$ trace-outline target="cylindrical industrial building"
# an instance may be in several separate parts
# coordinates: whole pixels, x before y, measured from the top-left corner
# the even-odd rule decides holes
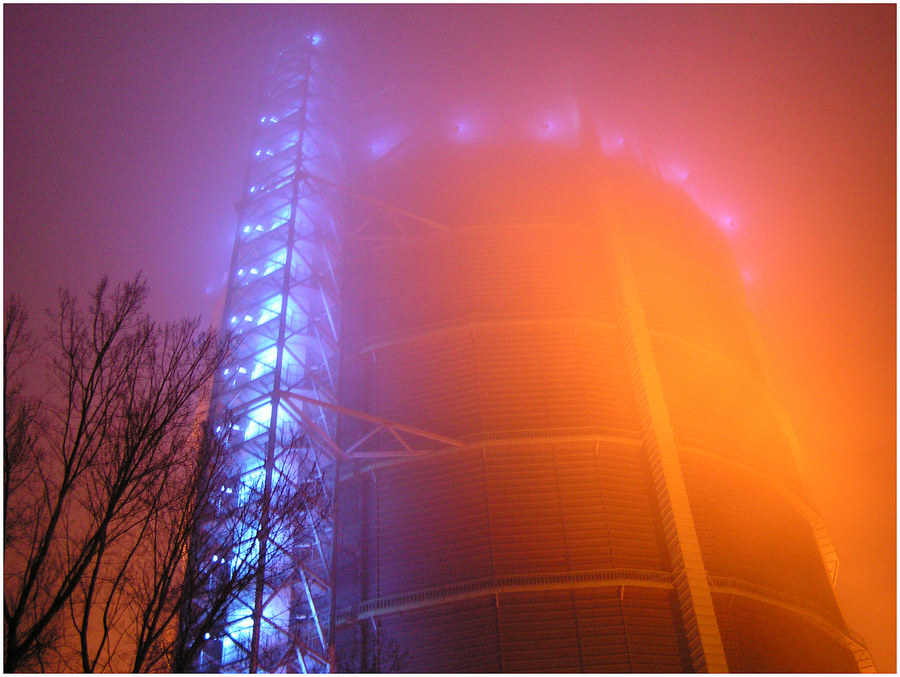
[[[824,527],[801,488],[796,440],[770,389],[738,271],[724,234],[685,194],[639,163],[605,154],[587,115],[574,102],[540,121],[512,101],[484,102],[485,115],[451,122],[439,103],[421,100],[404,113],[379,109],[377,91],[349,108],[319,58],[320,35],[311,34],[305,43],[281,54],[268,80],[241,203],[223,323],[242,338],[236,361],[217,377],[216,402],[230,411],[235,477],[222,491],[240,498],[258,486],[264,499],[276,488],[310,499],[291,529],[270,529],[271,502],[245,524],[227,571],[249,565],[254,578],[206,634],[198,671],[609,672],[873,672],[864,643],[845,625],[832,590],[838,563]],[[284,433],[300,430],[315,451],[299,455]]]
[[[386,429],[366,439],[353,460],[343,461],[337,486],[334,584],[338,656],[357,656],[357,665],[416,672],[571,671],[634,671],[851,672],[872,667],[861,641],[845,626],[831,587],[836,561],[819,518],[802,493],[793,437],[768,387],[744,301],[743,283],[723,234],[681,191],[633,165],[572,144],[459,144],[431,139],[382,158],[374,170],[355,177],[347,193],[358,208],[344,241],[339,405],[453,440],[412,445]],[[360,419],[342,415],[337,440],[344,448],[361,436]]]

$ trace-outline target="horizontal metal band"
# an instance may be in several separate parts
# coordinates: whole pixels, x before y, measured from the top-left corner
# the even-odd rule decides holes
[[[511,592],[555,590],[618,586],[633,586],[672,589],[672,576],[669,572],[623,569],[610,569],[593,571],[511,575],[499,576],[396,595],[363,602],[356,608],[340,610],[337,615],[338,622],[347,622],[369,618],[380,615],[441,604],[453,601],[493,594]]]
[[[350,623],[383,615],[499,593],[631,586],[673,590],[673,573],[649,570],[609,569],[592,571],[498,576],[379,598],[362,602],[358,607],[346,608],[338,612],[336,617],[338,624]],[[777,606],[799,616],[838,641],[855,656],[860,672],[871,673],[877,672],[862,638],[848,628],[840,627],[830,620],[829,615],[822,607],[801,598],[734,578],[708,575],[711,593],[734,595]]]
[[[582,315],[573,315],[495,318],[467,318],[460,321],[447,321],[392,334],[373,338],[365,344],[358,347],[352,355],[346,355],[345,359],[357,358],[370,352],[414,341],[436,336],[493,327],[532,326],[547,326],[556,327],[563,323],[601,327],[610,331],[617,330],[617,325],[613,317],[586,314]]]
[[[558,441],[611,441],[643,445],[642,433],[638,431],[597,426],[587,426],[585,427],[555,428],[503,431],[492,431],[461,436],[461,440],[466,443],[467,447],[472,446],[513,444],[525,442]]]
[[[365,473],[377,468],[382,468],[454,452],[481,452],[488,447],[493,447],[580,442],[600,443],[631,447],[637,450],[643,447],[644,443],[640,433],[636,431],[595,426],[583,427],[534,429],[510,431],[492,431],[461,436],[462,446],[425,448],[410,451],[399,447],[370,452],[354,452],[351,458],[365,460],[366,464],[357,468],[349,466],[342,468],[341,480],[345,481],[356,475]]]

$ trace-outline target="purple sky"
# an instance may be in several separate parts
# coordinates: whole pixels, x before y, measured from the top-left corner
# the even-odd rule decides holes
[[[804,478],[814,505],[823,513],[841,561],[837,591],[849,624],[866,638],[880,671],[895,671],[896,475],[896,10],[894,6],[499,6],[61,6],[5,5],[4,294],[19,293],[36,312],[51,304],[58,285],[83,293],[104,273],[119,281],[142,269],[151,283],[150,312],[165,320],[196,313],[210,319],[228,268],[244,167],[249,154],[262,73],[275,53],[315,29],[358,81],[360,94],[398,83],[398,100],[383,99],[387,118],[411,106],[442,104],[449,110],[489,91],[537,111],[558,109],[573,82],[605,131],[621,135],[653,154],[662,166],[688,172],[686,186],[716,219],[734,218],[733,250],[749,278],[748,297],[769,349],[776,388],[792,419],[805,455]]]

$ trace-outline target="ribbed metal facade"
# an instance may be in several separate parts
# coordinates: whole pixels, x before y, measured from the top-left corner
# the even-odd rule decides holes
[[[820,522],[800,487],[792,435],[769,391],[745,309],[742,284],[724,237],[682,193],[628,165],[558,146],[431,143],[386,158],[352,189],[392,209],[359,208],[357,237],[345,244],[340,405],[457,440],[460,445],[407,450],[385,431],[368,439],[363,457],[342,464],[335,520],[339,521],[335,578],[338,654],[389,652],[403,671],[688,671],[841,672],[871,669],[867,653],[843,622],[831,587],[836,561]],[[359,438],[356,419],[344,416],[338,430],[340,445]]]

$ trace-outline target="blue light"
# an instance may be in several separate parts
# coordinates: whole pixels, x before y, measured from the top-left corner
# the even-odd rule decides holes
[[[370,145],[370,151],[373,159],[379,159],[388,153],[393,148],[395,144],[388,140],[378,140]]]
[[[282,267],[286,263],[287,249],[280,249],[267,263],[264,271],[264,275],[267,275]]]
[[[276,317],[281,313],[282,299],[281,295],[277,295],[262,304],[257,324],[260,325]]]
[[[724,231],[729,232],[733,232],[737,230],[737,224],[735,223],[735,219],[731,216],[726,214],[721,216],[718,220],[718,224]]]
[[[672,164],[661,170],[665,180],[674,183],[683,183],[689,176],[689,172],[681,166]]]
[[[378,160],[390,152],[404,141],[407,136],[406,130],[399,126],[387,131],[369,145],[369,149],[374,160]]]
[[[540,122],[536,131],[536,136],[546,141],[559,141],[563,140],[572,132],[572,128],[566,126],[566,121],[554,117],[544,119]]]
[[[249,412],[248,416],[249,420],[245,434],[245,440],[250,439],[266,431],[270,421],[272,407],[271,403],[267,403]],[[260,469],[257,478],[260,484],[262,483],[263,473]],[[254,473],[246,475],[247,479]]]
[[[452,129],[455,140],[463,142],[475,140],[477,127],[471,120],[464,119],[460,119],[453,124]]]
[[[251,381],[273,370],[276,364],[277,356],[278,353],[277,346],[273,346],[258,356],[257,361],[254,365],[253,371],[251,377]]]
[[[316,33],[310,36],[310,41],[313,47],[317,46],[322,43],[322,38],[320,34]]]

